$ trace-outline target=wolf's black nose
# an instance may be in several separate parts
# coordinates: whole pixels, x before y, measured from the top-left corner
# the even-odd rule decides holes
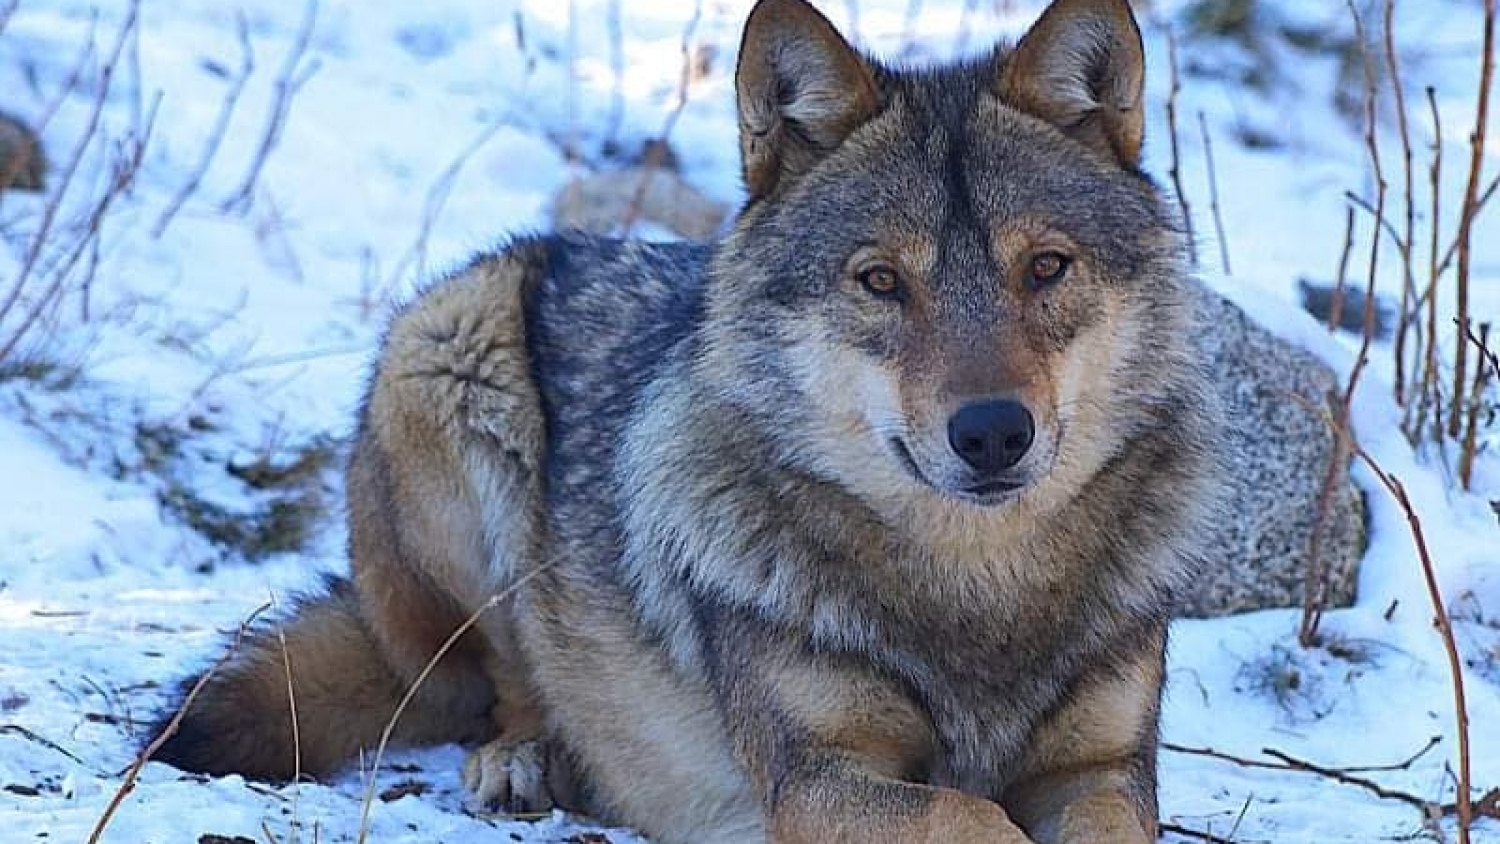
[[[948,428],[950,445],[956,454],[981,474],[992,475],[1011,467],[1020,461],[1032,444],[1034,436],[1034,424],[1031,414],[1021,403],[1010,400],[982,402],[966,405],[950,418]]]

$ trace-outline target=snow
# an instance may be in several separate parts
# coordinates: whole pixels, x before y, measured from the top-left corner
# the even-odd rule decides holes
[[[337,515],[320,524],[312,552],[232,560],[160,503],[182,482],[223,507],[251,509],[264,500],[224,468],[291,457],[321,434],[346,437],[385,309],[425,279],[514,233],[546,227],[548,198],[609,142],[630,151],[668,125],[686,178],[723,201],[739,200],[730,71],[747,0],[706,4],[574,2],[450,0],[412,4],[319,3],[305,55],[295,50],[308,8],[298,3],[144,2],[139,36],[102,110],[108,136],[122,138],[161,94],[138,184],[105,218],[87,320],[70,299],[62,322],[28,353],[78,367],[81,379],[0,381],[0,767],[0,826],[13,841],[86,840],[114,794],[171,682],[206,665],[243,618],[344,566]],[[1407,768],[1362,775],[1430,801],[1451,802],[1457,746],[1449,672],[1404,514],[1364,466],[1355,467],[1373,519],[1357,607],[1327,615],[1328,646],[1305,651],[1296,645],[1297,612],[1275,611],[1174,625],[1164,715],[1166,742],[1264,760],[1263,747],[1328,767],[1395,764],[1442,738]],[[1218,78],[1184,75],[1179,114],[1184,173],[1205,276],[1262,323],[1349,373],[1358,340],[1330,334],[1295,305],[1297,278],[1331,279],[1343,241],[1344,190],[1373,196],[1360,132],[1328,106],[1339,76],[1333,59],[1284,54],[1270,95]],[[1396,428],[1390,346],[1378,343],[1356,400],[1355,426],[1367,451],[1405,486],[1419,514],[1464,656],[1475,787],[1500,786],[1500,528],[1488,502],[1500,496],[1494,433],[1476,471],[1475,493],[1460,493],[1438,453],[1414,453]],[[1309,773],[1253,768],[1167,749],[1161,754],[1162,814],[1168,822],[1243,842],[1394,841],[1422,830],[1416,809]],[[211,834],[271,842],[358,839],[365,779],[355,770],[330,783],[273,788],[232,777],[209,781],[149,763],[109,824],[103,841],[165,843]],[[377,775],[377,791],[415,780],[430,790],[373,804],[369,841],[463,840],[571,841],[592,828],[581,818],[510,821],[466,813],[457,774],[463,751],[451,747],[396,753]],[[91,33],[106,51],[128,8],[122,0],[21,0],[0,35],[0,106],[34,123],[49,114]],[[1408,100],[1420,107],[1422,86],[1435,85],[1443,123],[1446,197],[1459,196],[1479,53],[1478,4],[1447,0],[1398,8]],[[866,0],[822,4],[866,48],[911,63],[972,51],[1025,28],[1039,3]],[[1166,42],[1161,26],[1187,4],[1150,3],[1146,32],[1150,69],[1147,168],[1167,185]],[[152,235],[171,199],[192,176],[242,58],[237,30],[243,17],[254,67],[203,183],[159,237]],[[219,207],[249,172],[274,102],[278,70],[292,60],[305,78],[243,215]],[[1472,311],[1483,320],[1500,317],[1500,231],[1492,211],[1477,226]],[[57,166],[87,125],[92,87],[62,97],[43,134]],[[1201,110],[1210,135],[1233,276],[1222,273],[1196,116]],[[1349,30],[1342,2],[1264,4],[1284,19],[1329,32]],[[708,64],[676,116],[685,37]],[[0,203],[0,220],[35,219],[41,200],[10,193]],[[1233,47],[1196,44],[1182,50],[1210,68],[1234,64]],[[97,185],[107,172],[106,144],[84,156],[80,182]],[[0,247],[0,280],[14,277],[24,244]],[[1393,251],[1382,253],[1381,291],[1400,293]],[[157,452],[152,437],[186,428],[197,435]],[[1417,119],[1413,144],[1424,167],[1432,130]],[[1500,820],[1478,822],[1473,840],[1500,843]],[[1378,136],[1392,168],[1397,139],[1387,115]],[[1251,130],[1279,140],[1273,149],[1238,143]],[[1365,254],[1357,248],[1349,276],[1363,280]],[[1500,132],[1492,132],[1488,154],[1500,160]],[[323,479],[337,514],[334,472]]]

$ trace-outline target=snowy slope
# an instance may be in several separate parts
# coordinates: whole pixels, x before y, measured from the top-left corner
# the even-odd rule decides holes
[[[259,606],[313,586],[318,572],[342,569],[336,464],[386,307],[420,281],[515,232],[545,227],[549,197],[609,145],[631,151],[667,126],[686,178],[726,202],[739,198],[731,87],[735,44],[748,2],[628,3],[617,17],[605,0],[441,0],[400,5],[323,0],[311,19],[302,3],[145,2],[101,111],[105,137],[122,139],[156,115],[135,187],[104,217],[86,315],[76,295],[26,355],[54,365],[49,376],[0,380],[0,712],[0,835],[18,842],[84,841],[100,819],[171,681],[207,664],[236,626]],[[1327,767],[1392,764],[1443,738],[1407,768],[1364,775],[1427,800],[1450,802],[1457,749],[1447,668],[1403,514],[1362,467],[1374,519],[1358,606],[1327,617],[1334,646],[1305,653],[1296,646],[1297,613],[1271,612],[1174,626],[1164,727],[1169,743],[1257,758],[1267,746]],[[1185,74],[1181,105],[1183,170],[1206,276],[1260,320],[1348,372],[1358,342],[1329,334],[1295,307],[1297,277],[1331,278],[1343,238],[1344,190],[1369,195],[1370,179],[1359,132],[1328,106],[1338,72],[1333,59],[1286,53],[1268,95],[1212,75]],[[1476,786],[1500,786],[1500,529],[1487,501],[1500,497],[1500,459],[1482,458],[1473,495],[1456,492],[1437,455],[1414,455],[1396,428],[1389,348],[1377,348],[1356,406],[1356,425],[1370,454],[1405,483],[1421,515],[1466,660]],[[1166,750],[1161,765],[1163,819],[1241,842],[1393,841],[1422,829],[1415,808],[1307,773],[1245,768],[1206,756]],[[357,839],[364,785],[356,771],[331,784],[275,789],[231,777],[207,782],[152,763],[111,821],[103,841],[188,842],[209,834],[271,842]],[[0,31],[0,108],[37,123],[58,164],[87,127],[98,72],[77,59],[91,35],[105,54],[130,8],[123,0],[21,0]],[[465,814],[456,773],[463,752],[443,748],[398,754],[378,773],[378,791],[413,783],[375,802],[370,841],[590,841],[577,821],[509,822]],[[1039,3],[863,0],[822,4],[836,23],[879,54],[916,63],[976,49],[1025,27]],[[1436,85],[1444,125],[1448,196],[1457,195],[1478,60],[1478,3],[1443,0],[1400,9],[1410,91]],[[295,499],[322,514],[302,552],[235,560],[184,519],[271,511],[281,492],[251,483],[253,467],[283,468],[308,458]],[[1162,30],[1147,25],[1150,104],[1147,168],[1165,181],[1169,150],[1162,104],[1170,87]],[[1481,318],[1500,318],[1500,228],[1492,213],[1479,227],[1473,311]],[[157,236],[169,203],[193,177],[242,65],[241,25],[253,52],[247,83],[200,185]],[[282,79],[300,82],[244,212],[221,208],[251,172]],[[1196,117],[1201,110],[1211,137],[1233,275],[1222,274]],[[1277,13],[1314,29],[1348,29],[1341,3],[1285,4]],[[27,232],[42,200],[7,193],[0,202],[1,231]],[[107,173],[112,145],[98,142],[83,158],[69,208]],[[1183,57],[1220,70],[1241,60],[1230,46],[1185,41]],[[23,260],[19,236],[0,247],[0,295]],[[697,71],[677,114],[685,41]],[[1148,20],[1169,20],[1187,4],[1154,3]],[[1474,840],[1500,843],[1500,821],[1483,821]],[[85,81],[57,100],[78,65]],[[1420,150],[1431,140],[1426,124],[1412,127]],[[1387,259],[1382,290],[1400,290]],[[1272,137],[1273,146],[1245,146],[1245,137]]]

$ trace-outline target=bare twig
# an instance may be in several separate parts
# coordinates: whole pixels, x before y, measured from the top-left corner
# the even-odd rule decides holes
[[[131,191],[144,160],[146,149],[154,129],[162,95],[158,92],[145,116],[141,133],[123,141],[124,156],[112,163],[111,178],[87,215],[80,229],[81,235],[54,266],[54,275],[59,281],[68,277],[86,250],[91,256],[89,267],[78,285],[83,318],[88,320],[88,305],[94,272],[97,268],[100,231],[105,217],[117,198]],[[39,316],[39,311],[33,311],[32,318]]]
[[[901,42],[902,51],[908,50],[912,45],[916,36],[916,25],[921,13],[923,0],[908,0],[903,19]]]
[[[1500,174],[1496,174],[1480,194],[1476,203],[1474,213],[1476,217],[1486,206],[1490,200],[1500,188]],[[1452,267],[1458,251],[1458,237],[1449,243],[1442,260],[1438,265],[1440,274],[1445,273]]]
[[[1346,221],[1344,231],[1344,237],[1336,274],[1336,286],[1331,297],[1328,320],[1328,328],[1331,333],[1337,330],[1342,323],[1343,308],[1345,303],[1345,292],[1347,281],[1349,260],[1352,252],[1355,214],[1353,205],[1347,205],[1346,210]]]
[[[1448,658],[1455,710],[1459,769],[1455,810],[1458,821],[1459,844],[1469,844],[1469,830],[1474,815],[1471,798],[1473,784],[1470,760],[1469,722],[1461,663],[1452,627],[1436,577],[1434,564],[1427,545],[1420,520],[1399,480],[1382,469],[1371,456],[1356,444],[1355,452],[1386,488],[1405,514],[1418,555],[1434,613],[1434,624],[1438,631]]]
[[[961,54],[967,49],[969,39],[972,29],[972,17],[976,13],[980,0],[964,0],[960,15],[956,37],[954,51]]]
[[[1196,830],[1176,824],[1163,822],[1158,825],[1161,831],[1214,844],[1234,844],[1233,839],[1217,836],[1210,832]]]
[[[68,97],[76,91],[91,60],[96,58],[97,38],[97,30],[99,19],[99,11],[95,9],[90,12],[89,23],[89,34],[80,48],[76,59],[72,62],[68,73],[52,98],[43,109],[40,118],[35,122],[38,135],[44,131]]]
[[[1314,774],[1345,784],[1362,788],[1371,792],[1380,798],[1406,803],[1429,815],[1442,813],[1440,807],[1436,804],[1405,792],[1387,788],[1369,779],[1351,774],[1339,769],[1322,766],[1296,758],[1273,748],[1262,748],[1262,753],[1284,763],[1286,769]]]
[[[292,103],[297,93],[319,69],[319,62],[315,58],[304,65],[303,60],[316,24],[318,12],[318,0],[307,0],[302,21],[274,82],[274,93],[270,113],[258,146],[247,171],[239,186],[220,206],[223,212],[242,212],[249,207],[251,194],[268,157],[279,142],[287,121]]]
[[[153,238],[159,238],[163,235],[178,211],[197,190],[216,156],[238,102],[248,81],[254,70],[254,52],[249,33],[249,24],[244,12],[236,12],[236,31],[241,52],[241,61],[238,71],[231,77],[230,86],[221,103],[198,161],[191,171],[189,177],[174,195],[154,226],[152,232]]]
[[[1484,0],[1483,43],[1474,128],[1470,135],[1471,157],[1457,234],[1456,317],[1461,326],[1467,326],[1469,318],[1469,284],[1471,272],[1471,247],[1473,223],[1479,211],[1480,184],[1483,170],[1490,92],[1494,72],[1496,0]],[[1456,340],[1453,386],[1448,423],[1450,438],[1458,436],[1468,377],[1468,346],[1461,327]],[[1460,841],[1467,844],[1466,830]]]
[[[1490,323],[1484,322],[1479,324],[1479,334],[1476,338],[1471,326],[1460,326],[1468,342],[1473,342],[1479,351],[1479,358],[1474,369],[1473,381],[1471,386],[1469,406],[1466,412],[1466,424],[1460,448],[1458,474],[1462,486],[1466,489],[1471,487],[1474,462],[1477,455],[1479,419],[1484,411],[1484,394],[1490,372],[1484,365],[1487,361],[1485,354],[1489,354],[1488,362],[1493,362],[1494,356],[1488,347]],[[1461,412],[1460,408],[1454,408],[1454,412]]]
[[[1383,27],[1386,63],[1392,86],[1403,159],[1404,216],[1402,233],[1397,239],[1398,250],[1402,261],[1402,289],[1398,323],[1395,332],[1393,353],[1395,398],[1398,405],[1406,405],[1406,343],[1409,326],[1407,317],[1414,297],[1413,246],[1415,234],[1415,204],[1413,160],[1404,89],[1395,42],[1394,19],[1395,0],[1385,0]]]
[[[1463,325],[1462,328],[1469,342],[1473,343],[1477,347],[1482,362],[1489,362],[1492,375],[1496,380],[1500,382],[1500,355],[1488,345],[1488,339],[1482,330],[1481,336],[1476,336],[1471,325]],[[1481,330],[1489,324],[1481,324]]]
[[[1169,129],[1170,165],[1168,172],[1174,188],[1189,245],[1191,260],[1194,266],[1198,266],[1198,246],[1195,236],[1190,206],[1182,181],[1180,161],[1180,143],[1177,119],[1177,102],[1181,88],[1177,47],[1175,32],[1169,22],[1163,25],[1167,41],[1170,78],[1170,90],[1165,106]]]
[[[84,767],[89,767],[81,758],[54,742],[22,726],[14,724],[2,724],[0,728],[0,734],[12,734],[21,736],[27,740],[53,751]]]
[[[1439,742],[1440,738],[1433,738],[1415,754],[1399,763],[1391,765],[1342,768],[1318,765],[1289,755],[1273,748],[1262,748],[1261,753],[1275,760],[1271,761],[1247,758],[1205,747],[1191,747],[1164,742],[1161,747],[1172,752],[1216,759],[1246,768],[1280,771],[1290,771],[1313,774],[1344,784],[1363,788],[1380,798],[1404,803],[1418,809],[1428,821],[1445,815],[1445,806],[1403,791],[1388,788],[1365,777],[1357,776],[1355,772],[1405,770]]]
[[[693,74],[693,39],[702,16],[702,1],[697,0],[694,5],[694,11],[684,30],[681,42],[682,63],[676,102],[666,118],[660,136],[660,143],[653,145],[647,157],[660,158],[668,148],[668,142],[677,122],[688,103],[690,86]],[[621,223],[622,237],[628,237],[638,219],[658,161],[648,160]]]
[[[1367,200],[1352,192],[1345,190],[1344,195],[1349,204],[1356,208],[1369,214],[1379,225],[1379,229],[1385,232],[1390,239],[1399,246],[1401,236],[1398,230],[1390,220],[1382,216],[1375,206]]]
[[[1443,738],[1441,734],[1431,736],[1424,746],[1402,761],[1385,765],[1358,766],[1339,768],[1344,773],[1360,773],[1387,772],[1408,770],[1413,764],[1442,742]]]
[[[428,188],[424,197],[422,217],[417,236],[395,264],[386,285],[388,291],[400,284],[409,272],[419,276],[426,272],[427,248],[437,220],[458,182],[458,177],[471,158],[481,150],[506,124],[507,118],[502,117],[493,120],[480,131],[471,141],[460,150]]]
[[[1232,274],[1227,238],[1220,209],[1216,174],[1211,139],[1204,113],[1199,111],[1197,116],[1204,149],[1205,161],[1209,185],[1210,207],[1215,226],[1223,271],[1227,277]]]
[[[88,838],[88,844],[97,844],[112,818],[128,795],[133,791],[141,770],[169,739],[177,733],[183,720],[198,696],[216,673],[226,665],[238,650],[250,627],[259,616],[271,607],[268,601],[257,608],[241,622],[233,640],[219,660],[194,683],[176,712],[163,730],[137,757],[135,761],[126,772],[122,783],[113,796]]]
[[[1363,335],[1359,354],[1350,372],[1342,400],[1335,403],[1333,432],[1335,443],[1324,475],[1319,508],[1314,521],[1304,587],[1303,613],[1298,635],[1299,643],[1305,648],[1318,643],[1318,632],[1327,603],[1327,568],[1321,557],[1321,540],[1328,510],[1326,498],[1332,495],[1339,472],[1348,462],[1353,444],[1353,432],[1349,422],[1349,414],[1360,377],[1369,360],[1369,352],[1376,330],[1376,286],[1380,240],[1378,227],[1384,219],[1387,184],[1384,177],[1376,132],[1376,75],[1365,32],[1364,22],[1353,1],[1349,0],[1348,5],[1356,30],[1356,39],[1361,46],[1365,83],[1365,144],[1376,182],[1376,200],[1373,212],[1377,228],[1371,237],[1363,318]]]
[[[621,14],[622,0],[610,0],[606,7],[606,24],[608,35],[610,65],[612,80],[609,112],[605,122],[605,146],[617,146],[619,134],[624,114],[624,95],[623,90],[625,70],[624,38]]]
[[[59,223],[58,219],[88,151],[99,137],[102,115],[121,57],[139,21],[139,0],[131,0],[111,46],[100,65],[89,112],[79,139],[63,166],[57,189],[44,206],[40,218],[23,254],[19,270],[0,303],[0,325],[23,304],[22,297],[33,279],[42,278],[43,289],[27,303],[19,321],[0,342],[0,362],[11,355],[31,330],[52,308],[64,291],[69,273],[92,239],[97,238],[99,224],[114,198],[131,184],[144,151],[146,138],[133,138],[133,154],[127,157],[127,164],[117,163],[114,174],[101,195],[90,204],[86,223],[78,233],[76,240],[61,249],[52,250]],[[56,101],[60,103],[77,84],[77,79],[70,79]],[[92,40],[84,56],[93,55]]]
[[[1429,107],[1434,135],[1433,156],[1429,171],[1431,198],[1429,225],[1428,281],[1424,296],[1426,300],[1426,324],[1422,387],[1423,396],[1415,423],[1408,432],[1408,437],[1415,441],[1425,427],[1427,411],[1433,413],[1433,430],[1439,439],[1443,428],[1437,355],[1437,285],[1442,274],[1438,257],[1441,228],[1441,183],[1443,138],[1441,121],[1434,86],[1427,86],[1425,92]]]

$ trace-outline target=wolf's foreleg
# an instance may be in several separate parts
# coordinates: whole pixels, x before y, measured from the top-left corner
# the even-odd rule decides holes
[[[936,741],[930,719],[899,689],[856,664],[831,655],[818,656],[742,627],[727,633],[734,649],[725,649],[716,676],[719,698],[731,737],[765,811],[772,844],[865,844],[876,840],[920,844],[1025,844],[1030,841],[997,803],[952,790],[923,784],[933,760]]]
[[[1164,670],[1165,624],[1121,648],[1113,663],[1084,679],[1070,693],[1067,703],[1037,728],[1022,775],[1005,793],[1003,803],[1040,844],[1096,842],[1115,844],[1144,844],[1157,838],[1156,758],[1160,696]]]

